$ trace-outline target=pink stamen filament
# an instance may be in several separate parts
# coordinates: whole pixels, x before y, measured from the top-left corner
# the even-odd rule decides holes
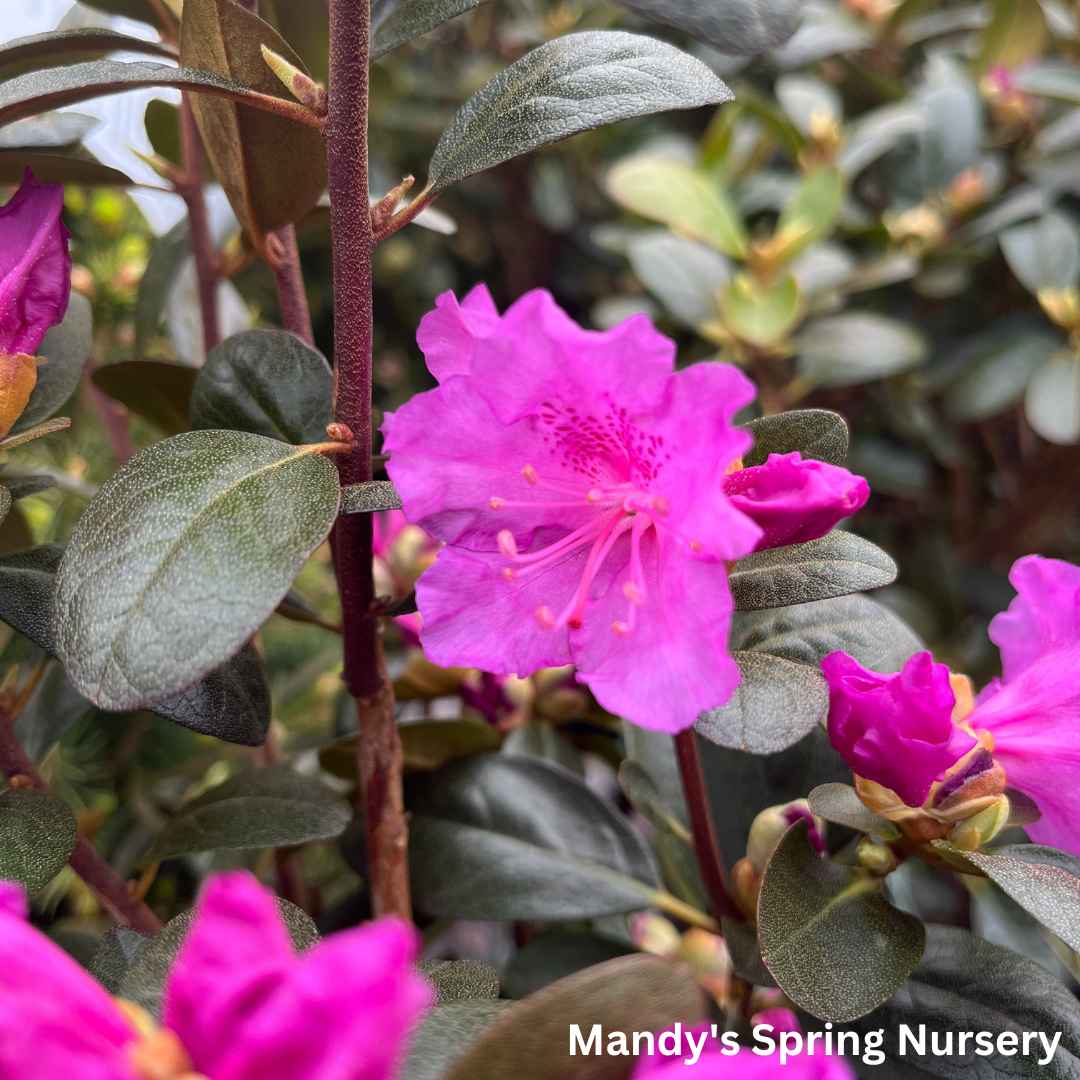
[[[567,625],[572,629],[580,628],[590,588],[595,577],[619,535],[630,527],[630,522],[626,520],[626,512],[618,511],[607,520],[604,530],[596,539],[590,552],[577,589],[567,606],[556,621],[556,626]]]

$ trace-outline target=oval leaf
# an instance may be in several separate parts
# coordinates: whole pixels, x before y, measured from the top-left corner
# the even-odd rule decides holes
[[[515,920],[568,920],[642,909],[650,904],[657,887],[657,871],[651,854],[628,822],[565,769],[534,757],[485,754],[452,763],[433,775],[413,780],[409,791],[411,884],[417,908],[430,915],[452,918]]]
[[[444,1004],[454,1000],[487,999],[499,998],[500,982],[497,972],[489,965],[473,960],[453,960],[437,959],[419,961],[416,966],[418,971],[434,988],[437,994],[436,1004]]]
[[[96,186],[129,186],[134,182],[122,172],[85,157],[80,154],[0,149],[0,184],[16,186],[20,183],[27,167],[34,171],[35,179],[42,183],[77,183]]]
[[[1051,442],[1063,445],[1073,445],[1080,442],[1080,361],[1069,352],[1062,352],[1055,355],[1036,371],[1027,388],[1024,404],[1025,415],[1032,428],[1041,436]]]
[[[50,792],[27,788],[17,788],[0,793],[0,878],[18,882],[29,894],[37,893],[64,867],[76,844],[77,826],[74,814],[64,802]]]
[[[391,481],[368,481],[344,486],[341,491],[341,514],[368,513],[385,510],[402,509],[401,499]]]
[[[308,557],[323,542],[337,514],[339,495],[336,468],[324,457],[288,447],[275,440],[240,432],[203,431],[176,435],[136,455],[105,483],[77,525],[57,575],[53,615],[57,652],[77,690],[104,708],[118,712],[153,705],[183,692],[237,652],[280,602]]]
[[[729,576],[729,583],[737,610],[756,610],[797,604],[869,590],[890,584],[897,577],[897,567],[891,558],[874,544],[849,532],[836,530],[814,541],[756,552],[737,561]]]
[[[513,1007],[514,1002],[498,999],[466,999],[435,1006],[426,1012],[412,1037],[406,1062],[402,1070],[400,1080],[440,1080],[452,1062],[456,1060],[485,1027],[507,1009]]]
[[[186,216],[155,242],[139,285],[135,310],[135,349],[138,354],[145,351],[163,319],[168,297],[190,256],[190,232]]]
[[[73,146],[102,122],[96,118],[75,112],[53,112],[16,122],[0,129],[0,149],[55,149]]]
[[[153,424],[168,436],[190,431],[189,404],[198,371],[186,365],[165,361],[137,359],[109,364],[96,369],[91,377],[94,385],[144,419]]]
[[[919,920],[891,906],[882,895],[879,882],[837,865],[815,853],[808,840],[805,820],[791,826],[775,849],[763,871],[758,904],[758,929],[763,961],[784,992],[801,1007],[823,1020],[846,1023],[871,1011],[896,992],[919,961],[925,947],[925,929]]]
[[[896,825],[872,811],[861,802],[852,786],[840,783],[831,783],[817,786],[807,797],[812,812],[828,821],[838,823],[853,829],[889,840],[898,839],[901,834]]]
[[[1059,213],[1049,213],[1031,222],[1009,228],[998,234],[1001,248],[1010,268],[1023,285],[1034,295],[1044,289],[1061,290],[1076,284],[1080,273],[1080,233],[1071,218]]]
[[[325,441],[327,425],[333,421],[333,375],[325,358],[286,330],[256,329],[235,334],[211,351],[195,380],[191,400],[191,424],[196,430],[216,428],[247,431],[296,445]]]
[[[841,467],[846,459],[849,443],[848,425],[839,414],[821,408],[792,411],[753,420],[747,426],[754,439],[754,447],[744,456],[743,465],[749,467],[764,464],[771,454],[785,454],[798,451],[804,459],[820,460]]]
[[[311,840],[332,838],[341,834],[351,819],[350,805],[319,781],[301,776],[285,768],[278,767],[249,771],[233,777],[183,807],[173,816],[144,861],[152,862],[201,851],[276,848],[298,845]]]
[[[793,328],[803,312],[802,300],[796,280],[790,273],[766,288],[762,288],[750,275],[742,274],[720,292],[720,306],[723,319],[729,330],[743,341],[761,347],[767,347],[782,341]]]
[[[115,926],[106,931],[98,943],[90,962],[89,971],[105,988],[110,994],[117,995],[122,979],[139,958],[152,939],[149,935],[125,926]]]
[[[731,654],[739,668],[741,682],[726,705],[701,713],[695,724],[695,730],[704,738],[720,746],[756,754],[776,753],[796,744],[824,718],[828,711],[829,695],[827,684],[819,671],[812,667],[764,653],[735,652]]]
[[[670,45],[647,37],[614,31],[589,31],[566,35],[538,47],[504,70],[464,104],[441,138],[429,165],[428,193],[434,195],[470,175],[569,136],[623,119],[674,109],[685,109],[732,100],[732,93],[704,64]]]
[[[628,256],[635,274],[680,322],[693,328],[719,316],[718,298],[719,291],[731,278],[731,266],[726,258],[709,246],[662,231],[655,231],[631,241],[628,246]]]
[[[170,58],[175,58],[175,50],[160,41],[146,40],[103,28],[85,27],[76,29],[58,30],[22,37],[5,42],[0,48],[0,80],[5,80],[29,70],[68,64],[101,56],[116,51],[141,53]]]
[[[806,325],[799,338],[798,373],[809,385],[831,387],[855,385],[900,373],[923,363],[928,355],[927,343],[921,334],[906,323],[871,313],[853,312],[814,320]]]
[[[378,23],[373,12],[370,57],[372,61],[399,46],[476,7],[486,0],[405,0]]]

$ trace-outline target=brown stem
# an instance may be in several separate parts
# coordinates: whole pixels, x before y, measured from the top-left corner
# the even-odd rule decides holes
[[[128,892],[126,884],[85,838],[80,834],[69,860],[71,867],[95,894],[103,906],[118,922],[148,934],[155,934],[161,930],[162,924],[146,904],[133,899]],[[21,783],[48,792],[48,787],[33,763],[15,737],[11,717],[0,715],[0,771],[8,781],[15,777],[24,778]]]
[[[367,129],[370,0],[331,0],[329,102],[326,122],[334,270],[334,420],[349,427],[355,438],[353,451],[335,456],[342,484],[360,483],[372,479],[371,377],[373,320],[371,266],[374,245],[369,200]],[[359,719],[358,766],[367,829],[369,884],[374,915],[392,913],[411,918],[407,856],[407,828],[402,805],[400,744],[395,721],[392,690],[383,660],[378,621],[372,612],[375,592],[372,570],[372,519],[370,513],[339,516],[332,537],[344,632],[344,681],[357,702]]]
[[[688,810],[699,871],[709,902],[712,914],[719,921],[722,916],[741,917],[733,900],[713,821],[699,755],[694,728],[690,727],[675,735],[675,747]]]
[[[180,110],[180,126],[183,178],[178,190],[187,205],[191,248],[194,256],[202,320],[205,352],[209,353],[221,341],[217,305],[217,254],[210,228],[208,213],[204,196],[205,160],[203,147],[188,93],[183,93]]]
[[[271,267],[274,273],[282,322],[285,329],[293,333],[310,346],[314,346],[313,330],[305,290],[294,225],[287,225],[271,235],[282,248],[280,263]]]

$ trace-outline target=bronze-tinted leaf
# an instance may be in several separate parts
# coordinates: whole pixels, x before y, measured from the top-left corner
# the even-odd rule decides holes
[[[174,58],[176,52],[168,45],[158,41],[140,39],[108,29],[88,27],[79,29],[58,30],[18,38],[4,43],[0,48],[0,79],[9,79],[28,71],[100,57],[117,50]]]

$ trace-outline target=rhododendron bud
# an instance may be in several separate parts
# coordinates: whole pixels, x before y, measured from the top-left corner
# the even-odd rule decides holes
[[[814,540],[831,531],[840,520],[853,514],[866,503],[870,490],[867,481],[843,468],[815,460],[803,460],[799,452],[771,454],[765,464],[735,471],[726,476],[723,483],[724,492],[731,503],[763,528],[763,536],[757,547],[761,549]]]
[[[25,409],[37,380],[37,362],[34,356],[24,353],[0,353],[0,437],[5,436]]]
[[[832,744],[856,774],[893,791],[908,807],[922,807],[934,782],[978,744],[974,736],[952,722],[956,698],[946,665],[935,664],[927,651],[911,656],[900,673],[884,675],[867,670],[845,652],[836,651],[823,658],[822,668],[830,687],[829,735]]]

